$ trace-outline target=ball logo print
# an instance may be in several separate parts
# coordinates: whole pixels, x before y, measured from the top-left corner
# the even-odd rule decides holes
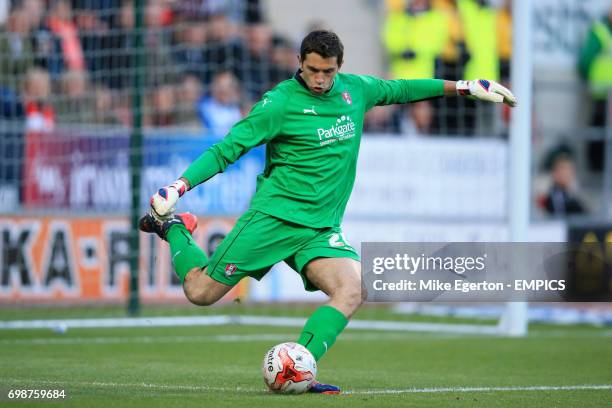
[[[303,346],[292,342],[288,342],[277,345],[268,351],[265,356],[262,367],[263,379],[269,390],[275,393],[292,394],[302,394],[309,390],[316,378],[317,368],[316,362],[312,354]]]

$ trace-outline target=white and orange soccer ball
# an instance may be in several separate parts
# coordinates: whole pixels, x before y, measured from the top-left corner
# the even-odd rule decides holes
[[[289,342],[279,344],[270,349],[265,355],[262,367],[262,371],[264,382],[271,391],[276,393],[297,394],[305,393],[311,387],[315,380],[317,371],[317,367],[316,362],[312,354],[303,346],[293,342]]]

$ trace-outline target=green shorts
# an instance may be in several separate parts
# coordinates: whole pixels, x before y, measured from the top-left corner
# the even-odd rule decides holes
[[[300,274],[307,291],[319,290],[306,278],[304,268],[308,262],[316,258],[350,258],[359,261],[359,256],[353,247],[347,243],[340,227],[316,229],[292,223],[249,208],[238,220],[235,226],[219,245],[209,261],[207,274],[216,281],[233,286],[246,276],[260,280],[276,263],[283,261]]]

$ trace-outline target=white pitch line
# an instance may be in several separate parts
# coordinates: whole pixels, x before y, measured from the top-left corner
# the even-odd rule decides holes
[[[270,333],[268,334],[238,334],[163,336],[108,336],[86,337],[72,337],[68,335],[56,334],[52,337],[45,337],[14,339],[0,339],[0,345],[28,346],[69,345],[141,344],[186,343],[215,342],[230,343],[277,341],[287,341],[296,337],[296,333]],[[375,340],[398,341],[416,339],[422,340],[426,338],[432,341],[441,341],[456,338],[467,338],[463,335],[447,333],[429,333],[421,334],[414,332],[399,332],[361,333],[349,332],[341,334],[340,341],[370,341]],[[549,335],[545,333],[535,334],[530,334],[531,337],[552,337],[572,337],[572,332],[560,332]],[[612,335],[612,331],[603,331],[583,337],[608,337]]]
[[[286,317],[241,315],[237,316],[219,315],[209,316],[156,317],[81,319],[27,320],[0,321],[0,329],[55,329],[60,327],[71,328],[154,327],[191,326],[213,326],[244,325],[249,326],[258,325],[277,327],[303,327],[306,321],[306,317]],[[389,331],[449,332],[459,334],[500,335],[497,326],[486,325],[448,324],[413,322],[366,320],[351,320],[348,325],[348,329],[359,329]]]
[[[604,384],[600,385],[581,385],[559,386],[526,386],[504,387],[457,387],[435,388],[415,388],[388,390],[349,390],[342,393],[346,395],[358,395],[381,394],[400,394],[423,393],[460,393],[483,392],[500,392],[529,391],[563,391],[586,390],[612,390],[612,384]]]
[[[186,336],[136,336],[114,337],[80,337],[46,338],[14,339],[4,339],[0,340],[0,345],[65,345],[82,344],[99,345],[110,344],[129,344],[133,343],[142,344],[171,343],[225,342],[275,341],[295,337],[295,334],[257,334],[235,335]]]
[[[224,326],[232,323],[232,317],[224,315],[215,315],[211,316],[186,316],[164,317],[110,318],[74,319],[30,320],[18,320],[0,321],[0,329],[54,329],[58,327],[75,328],[122,328],[145,327],[166,327],[189,326]]]
[[[415,388],[380,390],[353,390],[345,391],[340,395],[363,395],[386,394],[405,394],[428,393],[471,393],[494,392],[528,392],[545,391],[612,390],[612,384],[584,384],[582,385],[554,386],[525,386],[503,387],[455,387],[433,388]],[[97,381],[93,382],[81,381],[77,382],[69,381],[30,379],[7,378],[2,381],[20,385],[29,384],[40,384],[71,387],[70,386],[100,387],[103,388],[136,388],[160,390],[193,391],[209,391],[248,393],[265,393],[265,389],[261,389],[237,387],[233,388],[229,387],[220,387],[196,385],[175,385],[144,383],[127,383],[105,382]],[[67,392],[71,392],[68,388]]]
[[[88,337],[62,337],[54,338],[48,337],[20,339],[0,339],[0,345],[69,345],[80,344],[84,345],[125,344],[138,343],[136,344],[179,343],[220,342],[226,343],[231,342],[239,343],[242,342],[265,341],[281,341],[295,338],[298,333],[275,333],[273,334],[235,334],[200,336],[128,336],[120,337],[116,336]],[[345,333],[340,337],[344,341],[397,340],[403,340],[417,337],[417,333],[364,333],[360,334],[356,333]],[[456,335],[450,335],[442,333],[428,336],[434,338],[442,338],[446,339],[456,337]],[[419,335],[418,338],[422,339],[424,335]]]
[[[242,315],[238,316],[218,315],[206,316],[115,318],[31,320],[0,321],[0,330],[47,329],[58,330],[92,328],[131,328],[138,327],[215,326],[242,325],[247,326],[296,327],[303,327],[306,318],[293,318],[269,316],[256,316]],[[385,332],[438,333],[449,335],[473,336],[477,337],[502,335],[496,326],[481,324],[469,325],[465,324],[450,324],[396,321],[361,320],[357,319],[350,322],[346,328],[351,329]],[[612,330],[602,330],[591,333],[576,333],[572,331],[555,330],[557,331],[543,331],[530,333],[529,337],[589,337],[612,336]]]

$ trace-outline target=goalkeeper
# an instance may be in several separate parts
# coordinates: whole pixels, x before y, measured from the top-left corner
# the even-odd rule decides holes
[[[375,77],[338,73],[343,61],[343,44],[334,32],[321,30],[311,32],[303,39],[298,57],[299,68],[294,77],[281,83],[265,94],[246,117],[234,125],[225,138],[210,148],[191,164],[177,181],[159,190],[151,199],[151,212],[141,219],[140,228],[146,232],[154,232],[169,243],[173,263],[188,299],[196,305],[211,305],[220,299],[243,278],[248,276],[260,280],[277,262],[284,261],[301,276],[306,290],[320,290],[329,296],[329,302],[315,311],[307,321],[298,340],[319,360],[333,344],[364,299],[361,283],[359,255],[346,239],[341,229],[342,217],[353,186],[365,112],[375,106],[411,102],[457,94],[515,106],[517,101],[510,91],[493,81],[481,80],[454,82],[434,79],[416,80],[382,80]],[[196,217],[187,213],[175,215],[173,211],[178,199],[185,193],[221,172],[252,148],[266,143],[266,162],[249,209],[240,217],[209,260],[190,235],[196,227]],[[338,393],[339,387],[316,383],[311,392]]]

